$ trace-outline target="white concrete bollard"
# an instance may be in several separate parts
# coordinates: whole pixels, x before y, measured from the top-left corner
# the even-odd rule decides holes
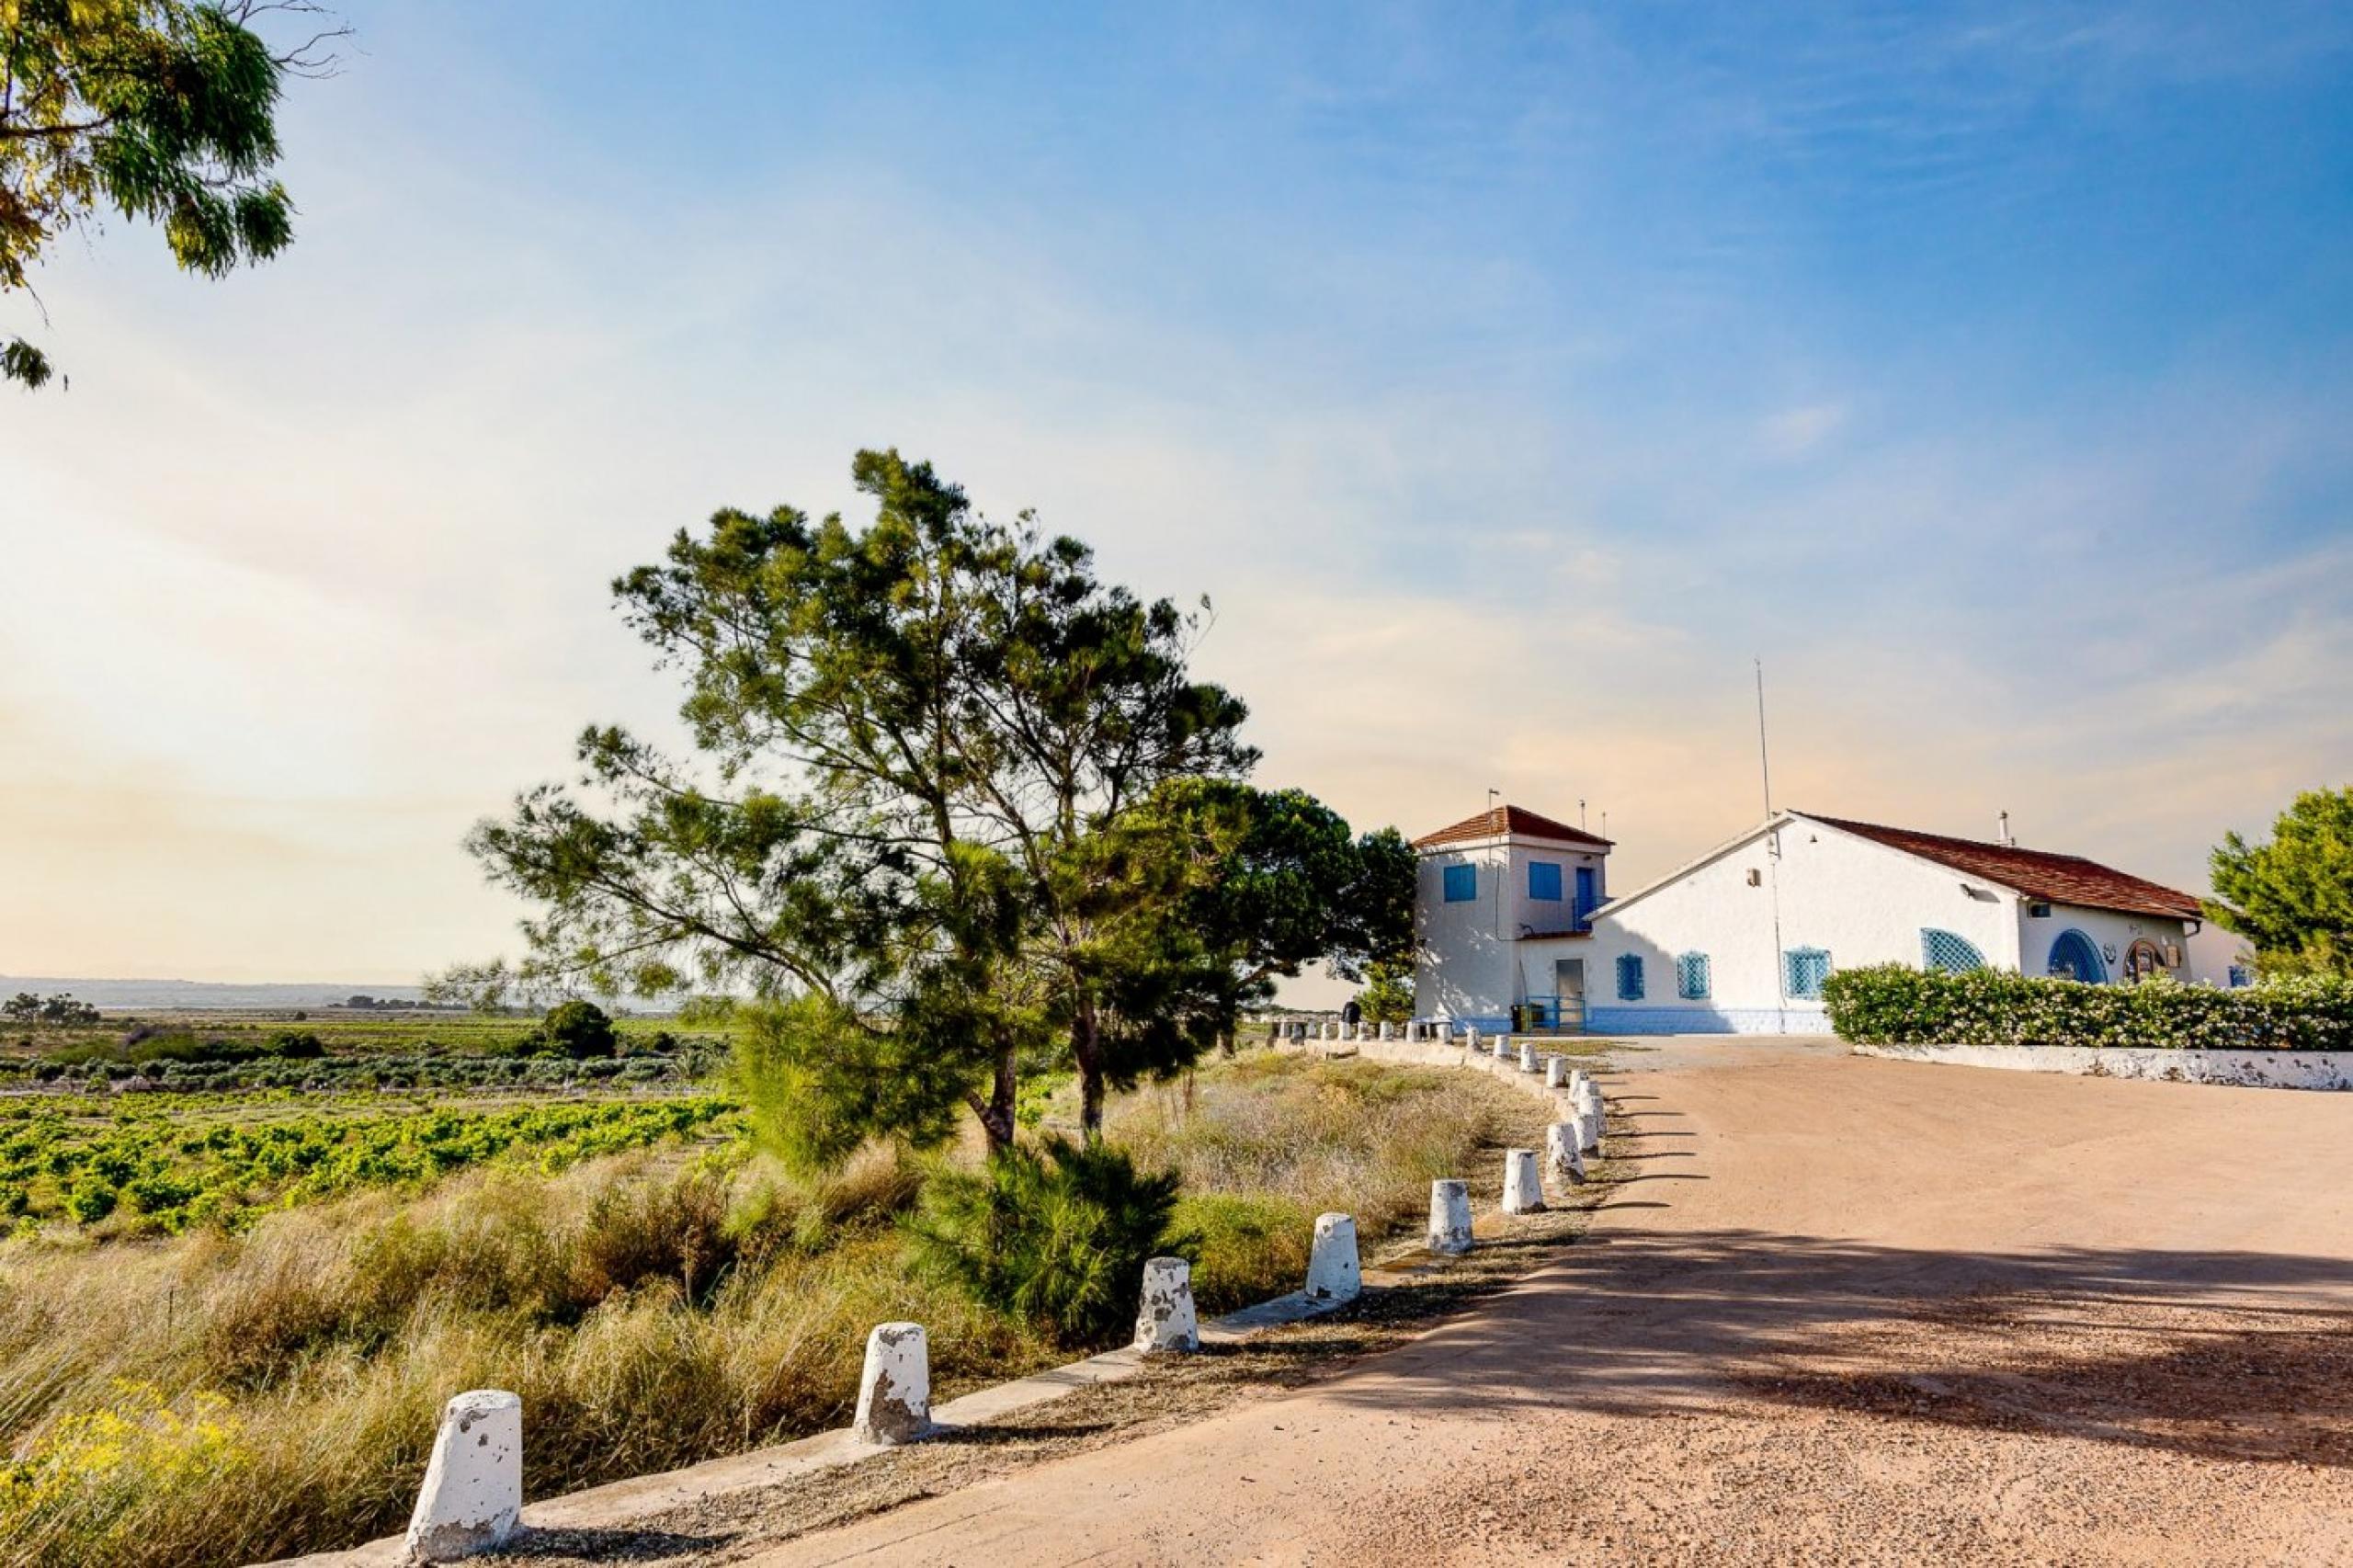
[[[514,1392],[483,1390],[460,1393],[448,1401],[405,1538],[411,1561],[431,1563],[453,1561],[500,1549],[517,1530],[522,1501],[521,1401]]]
[[[853,1428],[856,1437],[869,1443],[893,1445],[913,1441],[930,1433],[927,1335],[919,1324],[900,1322],[881,1324],[870,1331],[867,1345]]]
[[[1456,1256],[1470,1250],[1472,1244],[1472,1226],[1467,1183],[1458,1179],[1438,1179],[1432,1182],[1427,1246],[1431,1252]]]
[[[1331,1212],[1320,1215],[1316,1221],[1304,1294],[1312,1301],[1343,1302],[1355,1299],[1362,1290],[1356,1223],[1350,1214]]]
[[[1498,1035],[1494,1041],[1493,1054],[1496,1061],[1508,1062],[1512,1059],[1512,1048],[1507,1035]]]
[[[1567,1062],[1564,1057],[1554,1055],[1547,1058],[1545,1063],[1545,1085],[1548,1089],[1560,1089],[1565,1085],[1567,1074]]]
[[[1394,1038],[1393,1031],[1394,1027],[1391,1022],[1383,1021],[1379,1026],[1379,1040],[1383,1042],[1391,1041]]]
[[[1581,1068],[1571,1072],[1568,1078],[1567,1086],[1572,1096],[1582,1096],[1591,1085],[1591,1081]]]
[[[1537,1153],[1534,1150],[1512,1149],[1506,1152],[1502,1207],[1505,1213],[1520,1214],[1542,1210],[1545,1206]]]
[[[1580,1131],[1581,1150],[1586,1153],[1598,1152],[1603,1131],[1603,1114],[1598,1105],[1589,1104],[1579,1108],[1577,1124]]]
[[[1464,1044],[1468,1050],[1474,1052],[1479,1050],[1480,1042],[1479,1032],[1475,1027],[1465,1026],[1464,1034]]]
[[[1518,1048],[1518,1066],[1523,1073],[1534,1074],[1541,1070],[1542,1065],[1536,1053],[1531,1042],[1523,1041]]]
[[[1582,1153],[1582,1119],[1554,1123],[1548,1127],[1546,1140],[1547,1163],[1557,1175],[1574,1183],[1582,1183],[1586,1176]]]
[[[1183,1258],[1155,1257],[1147,1261],[1144,1268],[1141,1307],[1133,1342],[1135,1349],[1143,1353],[1190,1352],[1199,1349],[1197,1315],[1189,1283],[1189,1266]]]

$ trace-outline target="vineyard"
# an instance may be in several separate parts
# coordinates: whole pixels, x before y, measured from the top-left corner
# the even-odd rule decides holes
[[[374,1098],[321,1103],[316,1096],[189,1096],[166,1100],[44,1096],[0,1106],[0,1221],[23,1229],[65,1221],[115,1236],[154,1231],[175,1233],[210,1221],[239,1231],[265,1212],[373,1187],[415,1188],[458,1169],[496,1162],[552,1173],[583,1159],[685,1139],[733,1140],[741,1119],[730,1103],[708,1095],[632,1099],[583,1099],[485,1108],[422,1107],[389,1115]]]

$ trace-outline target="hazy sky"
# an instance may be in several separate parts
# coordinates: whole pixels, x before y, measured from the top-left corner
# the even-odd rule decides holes
[[[1251,701],[1264,781],[1307,786],[1359,822],[1425,831],[1506,795],[1555,815],[1608,812],[1620,887],[1666,869],[1758,815],[1749,657],[1766,659],[1782,803],[1983,836],[2007,807],[2022,837],[2203,891],[2206,848],[2353,767],[2353,31],[2341,5],[1406,6],[1079,6],[1014,21],[975,7],[351,4],[359,40],[340,80],[293,85],[283,126],[300,237],[279,262],[217,286],[175,274],[155,234],[119,222],[64,246],[39,278],[70,392],[0,395],[0,972],[392,981],[513,948],[511,906],[483,886],[458,840],[521,786],[570,772],[570,739],[589,720],[663,724],[674,692],[610,612],[606,583],[721,505],[848,507],[850,452],[885,443],[932,460],[996,514],[1033,506],[1142,592],[1216,600],[1201,665]],[[22,298],[0,298],[0,329],[36,326]]]

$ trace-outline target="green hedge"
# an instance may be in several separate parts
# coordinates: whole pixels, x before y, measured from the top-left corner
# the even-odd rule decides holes
[[[2353,980],[2314,976],[2286,977],[2231,991],[2154,978],[2136,985],[2093,984],[1986,970],[1961,973],[1926,972],[1899,963],[1833,972],[1824,988],[1831,1026],[1844,1040],[1870,1044],[1972,1044],[2234,1050],[2353,1051]]]

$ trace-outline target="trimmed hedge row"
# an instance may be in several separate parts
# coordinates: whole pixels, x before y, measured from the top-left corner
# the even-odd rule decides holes
[[[1929,973],[1899,963],[1833,972],[1823,991],[1832,1028],[1848,1042],[1870,1044],[1961,1044],[2231,1050],[2353,1051],[2353,981],[2318,976],[2287,977],[2229,990],[2153,978],[2135,985],[2094,984],[1989,970]]]

